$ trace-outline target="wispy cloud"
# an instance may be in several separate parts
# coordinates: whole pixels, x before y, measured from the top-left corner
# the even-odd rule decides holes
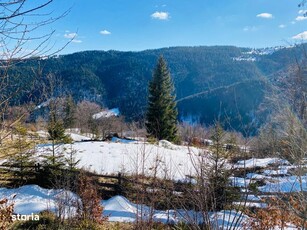
[[[300,10],[298,11],[299,17],[298,15],[295,19],[295,21],[302,21],[307,20],[307,16],[306,13],[307,15],[307,10]]]
[[[256,16],[256,17],[268,19],[270,19],[274,18],[272,14],[268,13],[261,13],[257,15]]]
[[[110,31],[106,30],[102,30],[101,29],[100,34],[105,35],[110,35],[112,33]]]
[[[165,4],[161,4],[163,5],[155,5],[156,8],[164,7],[168,6]]]
[[[77,33],[69,33],[69,31],[66,31],[66,33],[64,35],[65,38],[72,39],[76,37],[77,37]]]
[[[307,10],[300,10],[299,9],[298,14],[303,14],[303,15],[307,13]]]
[[[78,39],[77,40],[78,34],[74,32],[72,33],[67,30],[68,31],[64,31],[66,32],[64,35],[65,38],[70,39],[71,39],[71,42],[76,43],[82,43],[82,40]]]
[[[77,39],[73,39],[72,42],[75,43],[82,43],[82,40]]]
[[[156,11],[155,13],[151,14],[151,16],[153,19],[164,20],[168,20],[169,18],[169,13],[167,12],[162,12],[162,11],[160,12]]]
[[[299,40],[307,40],[307,31],[305,31],[303,32],[298,34],[292,37],[292,39]]]
[[[286,27],[286,25],[284,24],[280,24],[278,27],[282,29]]]
[[[243,31],[248,32],[250,31],[251,32],[257,31],[259,29],[255,26],[245,26],[243,29]]]
[[[295,20],[298,21],[300,21],[307,20],[307,17],[303,16],[297,16]]]

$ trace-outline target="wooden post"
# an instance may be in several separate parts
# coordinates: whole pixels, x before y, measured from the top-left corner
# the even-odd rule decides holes
[[[121,173],[118,173],[118,182],[117,191],[118,195],[122,195],[122,185],[121,187],[122,178]]]

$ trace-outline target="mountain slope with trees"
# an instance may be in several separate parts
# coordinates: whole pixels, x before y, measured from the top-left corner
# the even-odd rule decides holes
[[[252,132],[263,122],[268,111],[262,109],[266,91],[274,82],[278,82],[279,78],[287,68],[295,63],[296,59],[300,59],[299,53],[301,53],[303,45],[294,47],[261,50],[228,46],[175,47],[137,52],[103,51],[89,51],[53,57],[44,60],[39,58],[17,63],[10,73],[16,84],[24,85],[35,88],[34,94],[21,93],[15,103],[22,103],[30,101],[36,102],[36,98],[41,98],[41,84],[46,81],[45,75],[52,74],[61,80],[61,84],[56,91],[57,95],[66,94],[71,94],[76,101],[87,99],[101,104],[106,107],[118,107],[127,120],[144,120],[148,95],[148,86],[158,57],[162,54],[168,64],[170,72],[174,83],[179,115],[179,119],[191,119],[208,125],[213,124],[215,120],[220,120],[226,127],[241,130],[246,129],[248,123]],[[18,81],[20,75],[26,76],[22,79],[28,79],[29,85]],[[33,74],[36,78],[33,84]]]

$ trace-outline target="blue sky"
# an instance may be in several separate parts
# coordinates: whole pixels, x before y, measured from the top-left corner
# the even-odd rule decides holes
[[[299,0],[168,0],[61,0],[56,0],[50,8],[55,10],[54,15],[71,7],[70,13],[49,27],[57,31],[53,38],[59,47],[73,37],[75,37],[62,53],[71,53],[86,50],[106,50],[137,51],[141,50],[174,46],[227,45],[233,45],[243,47],[263,47],[294,44],[302,42],[307,36],[307,21],[303,16],[303,10],[298,7]]]

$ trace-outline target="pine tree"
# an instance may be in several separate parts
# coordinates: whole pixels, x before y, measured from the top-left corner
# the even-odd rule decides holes
[[[27,166],[32,166],[35,164],[34,155],[34,145],[33,141],[32,141],[27,138],[28,133],[26,128],[22,124],[18,122],[14,127],[14,132],[13,130],[14,139],[9,143],[9,150],[5,148],[9,153],[8,162],[18,170],[13,170],[14,174],[16,178],[15,185],[21,185],[30,179],[31,179],[31,172],[33,175],[33,169]]]
[[[51,140],[50,148],[46,149],[46,151],[42,154],[43,162],[43,168],[40,173],[40,184],[44,186],[48,186],[55,185],[60,178],[61,178],[66,165],[66,161],[65,157],[66,149],[64,145],[72,142],[71,138],[65,134],[65,130],[62,117],[61,118],[60,108],[57,107],[58,104],[56,100],[50,102],[49,105],[50,112],[49,116],[48,127],[47,126],[49,136],[49,140]]]
[[[76,105],[74,101],[72,96],[70,94],[69,96],[65,98],[64,113],[63,124],[64,122],[64,128],[73,128],[74,124],[75,126],[76,118],[75,116],[76,112]]]
[[[58,166],[63,164],[63,155],[61,147],[60,149],[61,144],[65,143],[69,143],[72,141],[71,140],[68,135],[65,134],[65,129],[63,123],[61,119],[57,117],[55,111],[52,110],[50,116],[49,124],[48,125],[48,129],[49,139],[52,141],[51,146],[52,156],[45,157],[48,159],[47,162],[51,163],[52,166]]]
[[[165,139],[171,141],[175,141],[177,134],[177,113],[174,91],[174,86],[166,63],[163,57],[161,55],[154,71],[152,80],[149,84],[149,90],[148,105],[146,117],[146,124],[147,132],[152,136],[160,140]]]

